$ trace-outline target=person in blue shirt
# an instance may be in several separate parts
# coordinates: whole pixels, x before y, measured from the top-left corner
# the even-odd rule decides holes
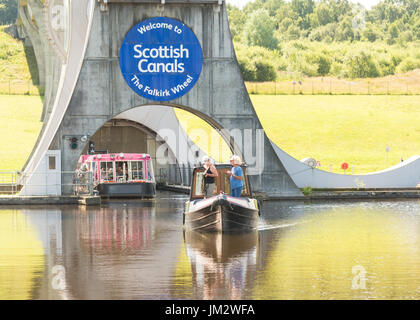
[[[230,162],[232,166],[232,168],[229,172],[228,170],[227,173],[230,177],[230,195],[233,197],[240,197],[241,195],[242,190],[243,186],[243,172],[241,166],[240,168],[241,161],[240,157],[236,155],[234,155],[230,158]]]

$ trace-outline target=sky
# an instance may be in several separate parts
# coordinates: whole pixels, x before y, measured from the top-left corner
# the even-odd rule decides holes
[[[351,2],[358,3],[362,4],[365,8],[369,9],[380,1],[381,0],[350,0]],[[252,0],[225,0],[228,1],[226,2],[239,7],[242,8],[246,3],[254,1]]]

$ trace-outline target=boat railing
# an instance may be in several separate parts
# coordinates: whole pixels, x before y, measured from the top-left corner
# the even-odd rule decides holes
[[[171,164],[166,167],[158,169],[156,173],[156,181],[158,184],[173,185],[178,185],[183,186],[190,187],[191,185],[192,172],[193,166],[186,164],[180,164],[182,165],[175,164]]]

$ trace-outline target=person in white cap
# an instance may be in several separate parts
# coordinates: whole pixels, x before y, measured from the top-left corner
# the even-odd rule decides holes
[[[240,197],[242,192],[243,184],[243,171],[241,167],[239,166],[243,163],[242,162],[239,156],[235,155],[234,155],[230,158],[230,162],[232,166],[232,167],[231,171],[227,171],[227,173],[230,177],[230,195],[233,197]]]
[[[215,188],[215,179],[218,175],[217,169],[215,167],[212,163],[211,159],[207,156],[202,157],[202,162],[205,169],[204,174],[204,197],[207,198],[212,196]]]

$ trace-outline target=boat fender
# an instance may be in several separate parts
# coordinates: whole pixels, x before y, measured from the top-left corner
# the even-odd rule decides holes
[[[228,204],[231,211],[235,211],[234,210],[230,202],[227,201]]]
[[[257,210],[258,208],[258,215],[261,216],[262,201],[260,200],[255,199],[256,205]]]

